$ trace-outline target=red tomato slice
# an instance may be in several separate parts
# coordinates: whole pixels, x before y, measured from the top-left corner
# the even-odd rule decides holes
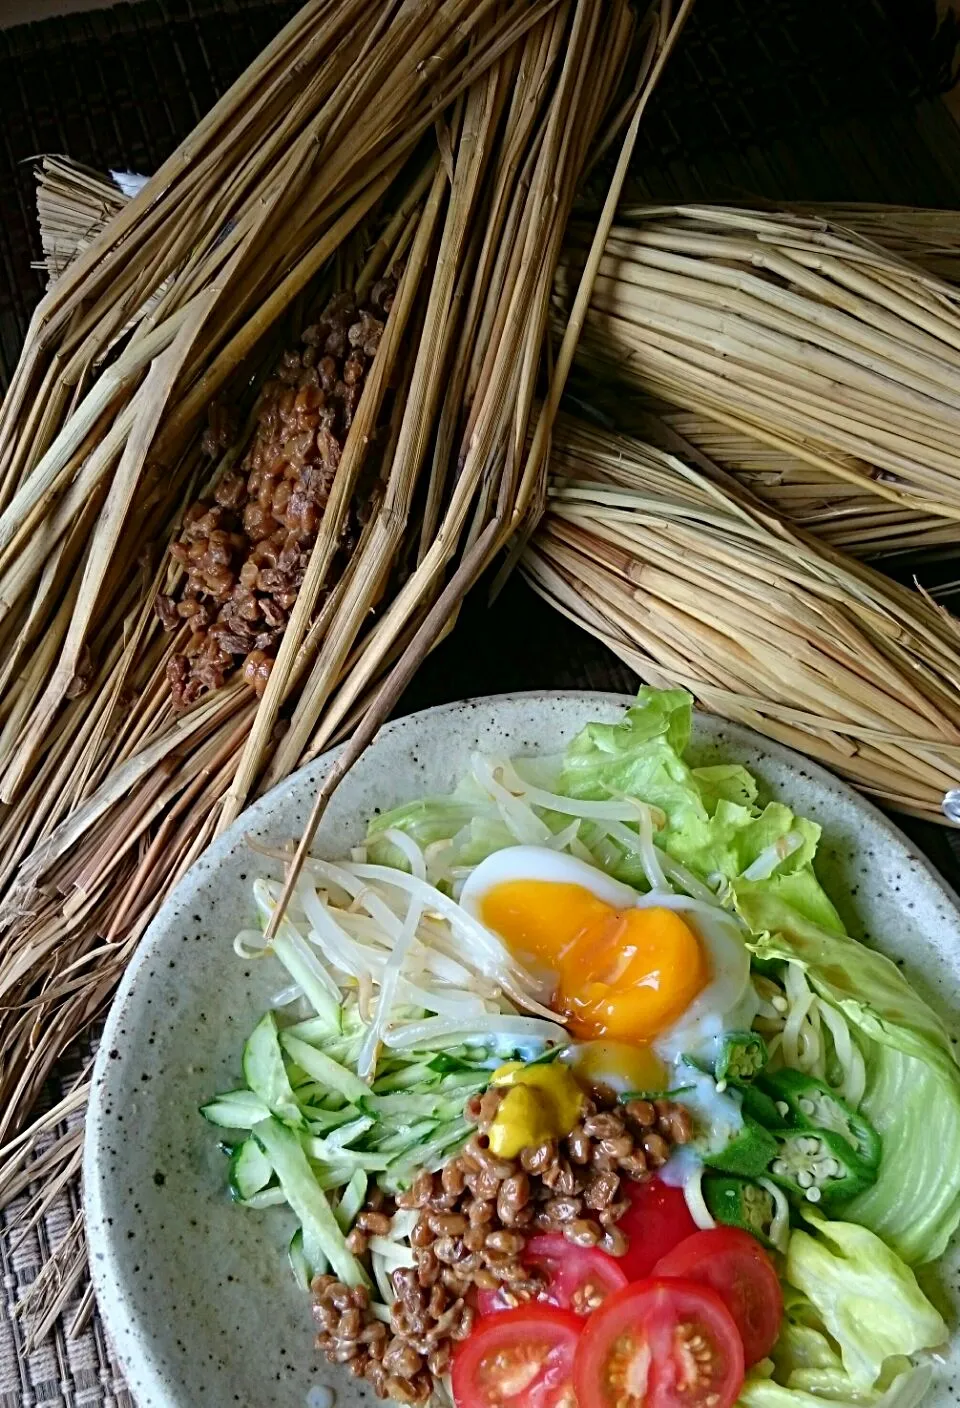
[[[585,1315],[597,1308],[607,1296],[623,1288],[627,1283],[627,1278],[617,1260],[595,1248],[576,1247],[559,1234],[546,1234],[529,1239],[520,1258],[524,1265],[544,1271],[549,1277],[548,1283],[535,1300]],[[477,1297],[477,1305],[481,1315],[506,1310],[511,1304],[503,1287],[493,1291],[480,1292]]]
[[[721,1298],[733,1317],[742,1338],[746,1363],[749,1367],[767,1355],[779,1333],[783,1310],[781,1285],[771,1260],[755,1238],[744,1230],[726,1227],[700,1231],[683,1241],[657,1263],[653,1274],[657,1277],[678,1277],[710,1286]]]
[[[697,1231],[681,1189],[655,1178],[644,1183],[622,1178],[621,1189],[630,1199],[631,1205],[617,1224],[629,1242],[627,1253],[618,1261],[629,1282],[639,1280],[650,1275],[657,1262],[679,1243]]]
[[[607,1300],[586,1322],[575,1356],[574,1381],[579,1408],[614,1408],[627,1403],[649,1408],[730,1408],[740,1393],[744,1374],[743,1347],[734,1321],[718,1295],[707,1287],[690,1281],[654,1279],[634,1283]]]
[[[573,1387],[574,1356],[583,1321],[570,1312],[534,1302],[493,1316],[476,1324],[469,1337],[456,1348],[451,1373],[453,1398],[457,1408],[577,1408]]]

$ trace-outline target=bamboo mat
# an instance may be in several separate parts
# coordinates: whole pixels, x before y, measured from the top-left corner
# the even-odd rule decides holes
[[[951,206],[960,202],[960,130],[938,95],[954,62],[952,31],[931,42],[934,0],[698,0],[693,18],[645,125],[632,177],[633,197],[659,200],[740,199],[856,200]],[[39,257],[29,156],[60,151],[95,168],[152,172],[297,7],[291,0],[143,0],[139,3],[0,32],[0,390],[6,383],[43,283],[30,262]],[[491,610],[481,590],[468,602],[456,630],[424,667],[397,711],[402,713],[457,698],[522,689],[571,688],[630,691],[636,683],[626,667],[513,580]],[[68,1234],[80,1206],[75,1183],[25,1233],[12,1226],[29,1202],[30,1192],[0,1216],[0,1253],[7,1312],[0,1320],[0,1408],[131,1408],[132,1403],[81,1278],[74,1289],[70,1311],[32,1355],[25,1354],[25,1328],[13,1311],[49,1252]],[[955,886],[960,887],[958,835],[917,823],[904,825],[919,847]],[[57,1072],[57,1086],[67,1089],[90,1056],[89,1044]]]

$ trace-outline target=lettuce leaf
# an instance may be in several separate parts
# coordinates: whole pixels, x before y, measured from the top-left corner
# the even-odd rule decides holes
[[[883,1393],[854,1393],[847,1397],[806,1390],[798,1386],[784,1385],[763,1374],[761,1366],[754,1367],[745,1381],[738,1402],[741,1408],[825,1408],[825,1398],[835,1404],[872,1404],[874,1408],[915,1408],[929,1387],[933,1374],[930,1364],[903,1367]]]
[[[846,1215],[874,1230],[912,1265],[939,1257],[960,1221],[960,1073],[946,1027],[887,957],[843,935],[829,933],[786,905],[774,888],[741,881],[734,883],[736,907],[758,938],[751,946],[759,960],[787,960],[800,964],[817,994],[841,1012],[854,1030],[867,1065],[867,1086],[861,1108],[882,1135],[883,1154],[876,1184],[846,1208]]]
[[[913,1272],[880,1237],[857,1223],[828,1220],[817,1214],[806,1213],[812,1231],[796,1230],[791,1237],[786,1258],[785,1279],[809,1298],[827,1333],[838,1345],[843,1368],[856,1389],[872,1389],[880,1379],[886,1361],[892,1356],[906,1356],[944,1344],[948,1333],[944,1319],[920,1289]]]
[[[821,829],[778,801],[757,808],[757,783],[744,767],[733,763],[693,769],[682,758],[692,727],[692,697],[683,690],[660,691],[643,686],[636,703],[617,724],[588,724],[566,749],[558,789],[571,797],[596,800],[618,795],[634,796],[661,810],[664,820],[656,836],[657,845],[703,879],[715,875],[730,882],[757,864],[788,900],[814,921],[842,932],[840,918],[815,876],[812,865]],[[631,882],[634,878],[629,861],[613,868],[618,877]]]
[[[881,1135],[883,1148],[879,1181],[845,1209],[846,1215],[866,1225],[888,1240],[909,1263],[927,1262],[941,1255],[960,1220],[960,1079],[898,1048],[875,1041],[866,1045],[867,1089],[860,1107]]]

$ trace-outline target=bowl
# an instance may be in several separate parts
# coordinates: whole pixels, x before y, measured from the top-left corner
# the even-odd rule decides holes
[[[309,1301],[293,1282],[285,1252],[294,1224],[285,1209],[239,1210],[228,1201],[216,1131],[197,1114],[199,1104],[239,1082],[242,1043],[285,977],[274,963],[244,963],[233,954],[233,935],[256,922],[250,889],[255,874],[280,873],[247,846],[247,835],[273,844],[300,835],[320,780],[337,754],[333,750],[277,786],[207,850],[161,908],[128,968],[108,1020],[95,1066],[84,1153],[85,1209],[93,1280],[103,1316],[139,1408],[329,1408],[334,1400],[345,1408],[373,1395],[314,1350]],[[801,756],[740,727],[698,714],[690,752],[696,763],[739,760],[759,778],[763,790],[823,825],[817,871],[851,932],[901,962],[914,986],[943,1014],[960,1009],[960,914],[955,896],[897,828],[850,788]],[[335,859],[363,839],[367,819],[380,809],[452,788],[476,748],[516,754],[556,753],[587,721],[615,719],[631,700],[610,694],[551,692],[478,699],[424,711],[388,724],[336,792],[315,840],[314,853]],[[952,1352],[927,1403],[946,1408],[960,1364],[960,1353]],[[940,1265],[938,1296],[957,1296],[959,1259],[954,1248]]]

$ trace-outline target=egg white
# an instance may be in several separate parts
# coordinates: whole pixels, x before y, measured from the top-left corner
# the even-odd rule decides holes
[[[750,980],[750,960],[737,919],[718,907],[668,891],[642,894],[585,861],[546,847],[519,845],[495,851],[475,868],[464,883],[459,903],[480,923],[484,898],[491,889],[505,883],[523,880],[573,884],[583,887],[603,902],[621,910],[636,907],[666,907],[677,910],[701,940],[712,977],[706,986],[680,1017],[652,1043],[654,1050],[669,1067],[685,1054],[709,1057],[723,1031],[736,1029],[731,1018],[748,1027],[753,1019],[743,1022],[742,1004],[752,991]]]
[[[568,854],[545,847],[528,844],[522,844],[497,850],[475,867],[464,883],[460,896],[460,904],[476,919],[482,922],[481,909],[484,897],[492,889],[502,884],[525,880],[578,885],[588,890],[603,902],[620,909],[633,907],[641,897],[629,886],[607,875],[595,866]]]

